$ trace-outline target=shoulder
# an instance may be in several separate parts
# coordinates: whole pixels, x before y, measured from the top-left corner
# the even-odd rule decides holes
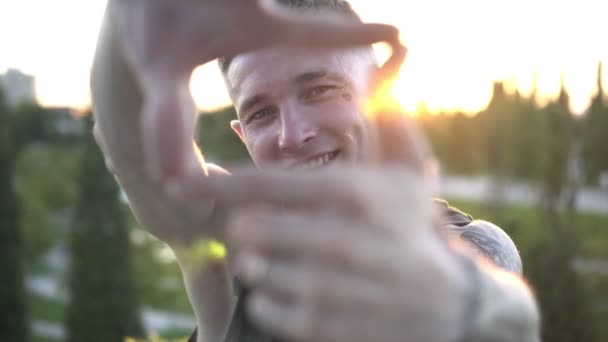
[[[505,231],[496,225],[486,221],[473,219],[470,215],[450,206],[446,201],[440,200],[435,201],[442,214],[442,223],[441,228],[445,230],[449,236],[455,236],[471,244],[476,248],[476,252],[480,253],[491,261],[497,266],[504,269],[518,274],[522,274],[522,262],[518,251],[514,243]]]

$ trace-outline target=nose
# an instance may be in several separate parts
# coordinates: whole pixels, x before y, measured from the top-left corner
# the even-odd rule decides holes
[[[300,148],[307,142],[313,139],[317,133],[317,129],[306,113],[299,112],[293,108],[283,111],[281,117],[281,130],[279,140],[279,147],[281,150],[288,151]]]

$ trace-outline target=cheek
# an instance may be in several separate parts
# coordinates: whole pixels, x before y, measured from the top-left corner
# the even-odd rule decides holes
[[[319,111],[321,114],[321,118],[325,123],[326,125],[330,125],[336,129],[344,131],[347,133],[353,133],[351,131],[363,125],[364,118],[354,100],[352,93],[344,93],[335,101],[328,103],[326,107]]]
[[[256,165],[261,166],[273,160],[276,153],[276,141],[277,137],[275,132],[272,129],[272,127],[264,127],[262,128],[254,128],[246,130],[245,138],[245,142],[252,159]]]
[[[361,158],[365,153],[363,152],[368,144],[367,122],[357,103],[357,98],[350,93],[344,93],[334,106],[324,112],[327,114],[324,119],[326,129],[343,144],[347,157],[355,160]]]

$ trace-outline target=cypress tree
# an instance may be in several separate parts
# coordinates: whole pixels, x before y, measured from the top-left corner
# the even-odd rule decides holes
[[[0,277],[0,341],[28,341],[28,317],[26,307],[24,281],[24,269],[23,244],[20,227],[20,208],[19,201],[14,188],[14,180],[15,158],[11,135],[11,118],[1,87],[0,90],[0,270],[2,270]]]
[[[597,77],[597,90],[596,94],[593,98],[590,106],[586,112],[584,119],[583,132],[583,155],[587,180],[591,184],[596,185],[601,172],[608,172],[608,154],[605,150],[608,145],[608,103],[606,103],[605,96],[602,84],[602,64],[600,60],[598,64]]]
[[[537,290],[537,295],[541,308],[543,324],[542,340],[554,342],[581,341],[597,342],[596,329],[590,298],[590,294],[585,285],[585,281],[571,266],[575,256],[581,253],[579,246],[580,237],[577,232],[574,207],[568,209],[574,212],[566,212],[567,216],[563,216],[561,201],[568,190],[568,168],[575,140],[575,121],[569,107],[569,98],[562,79],[562,87],[558,100],[547,106],[544,111],[547,132],[545,133],[547,141],[543,146],[545,156],[543,178],[541,182],[543,215],[540,222],[551,229],[551,236],[535,245],[526,257],[529,274],[529,279]]]
[[[114,179],[107,171],[102,154],[95,143],[91,133],[84,136],[79,181],[80,193],[73,224],[70,233],[70,249],[71,259],[69,285],[71,299],[67,306],[66,318],[67,341],[108,342],[123,342],[127,336],[135,337],[142,336],[142,327],[139,315],[139,304],[137,298],[137,288],[132,267],[132,253],[126,216],[126,210],[119,200],[119,189]],[[88,127],[92,128],[92,120],[89,114]]]

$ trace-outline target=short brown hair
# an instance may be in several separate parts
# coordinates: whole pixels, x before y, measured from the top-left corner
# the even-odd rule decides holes
[[[287,8],[297,10],[313,10],[333,12],[343,14],[346,18],[353,19],[361,23],[361,19],[348,1],[344,0],[274,0],[279,4]],[[218,64],[222,74],[226,74],[232,61],[235,56],[228,56],[218,58]]]

